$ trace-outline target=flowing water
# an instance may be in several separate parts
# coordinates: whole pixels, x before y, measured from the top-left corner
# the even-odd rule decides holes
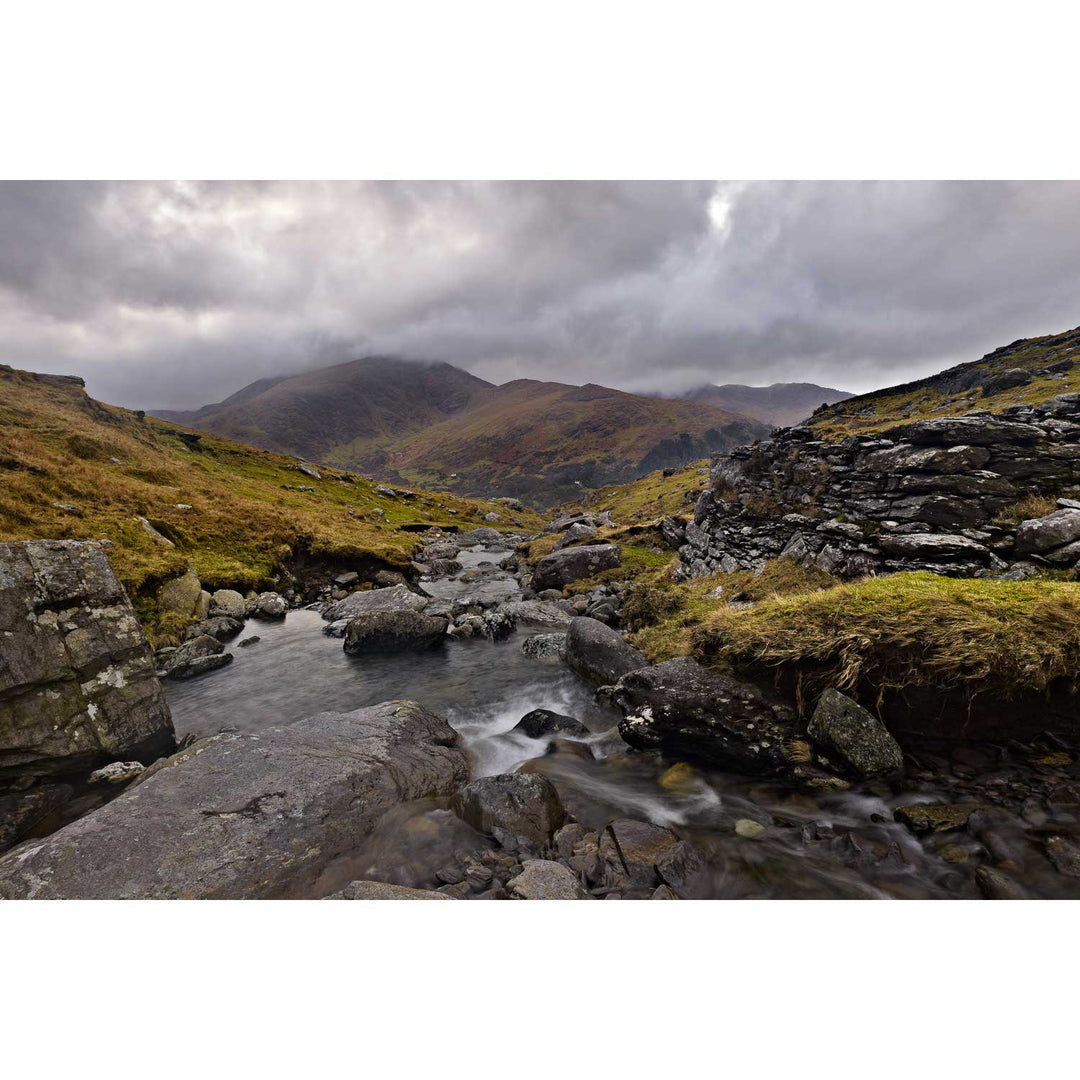
[[[259,643],[238,649],[230,666],[190,681],[167,684],[177,735],[211,733],[224,729],[250,731],[291,722],[323,710],[349,710],[387,700],[410,698],[447,717],[471,753],[474,777],[510,771],[528,759],[555,783],[571,813],[593,830],[618,817],[645,819],[671,828],[701,848],[711,869],[710,893],[716,897],[925,898],[976,897],[973,868],[988,859],[1008,867],[1034,896],[1076,896],[1080,882],[1056,872],[1043,853],[1047,832],[1077,833],[1075,765],[1065,756],[1055,765],[1033,763],[1026,748],[970,748],[915,763],[900,787],[882,781],[863,783],[846,792],[809,794],[783,783],[697,769],[671,774],[660,756],[629,752],[615,731],[618,714],[594,700],[593,688],[562,664],[536,661],[522,654],[523,628],[504,640],[450,640],[440,648],[419,654],[355,657],[344,654],[341,640],[324,635],[318,613],[300,610],[278,623],[249,622],[244,634],[259,633]],[[982,800],[989,790],[993,814],[982,832],[948,832],[919,839],[892,817],[897,805]],[[522,716],[536,707],[573,715],[589,727],[588,749],[526,738],[510,731]]]

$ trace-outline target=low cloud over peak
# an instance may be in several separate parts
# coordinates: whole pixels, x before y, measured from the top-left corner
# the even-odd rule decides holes
[[[1080,323],[1080,184],[1068,182],[505,183],[72,183],[0,182],[0,360],[18,366],[83,374],[95,396],[127,405],[184,408],[222,398],[249,381],[379,352],[449,361],[497,383],[520,377],[605,384],[638,391],[683,389],[704,383],[810,381],[856,391],[902,381],[978,355],[1018,337],[1051,333]]]

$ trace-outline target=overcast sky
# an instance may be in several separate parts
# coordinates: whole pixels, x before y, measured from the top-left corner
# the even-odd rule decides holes
[[[812,381],[856,392],[887,385],[971,359],[1016,338],[1060,331],[1080,324],[1080,183],[951,183],[691,182],[535,183],[0,183],[0,188],[0,361],[35,370],[82,374],[95,397],[133,407],[190,407],[218,400],[254,379],[380,353],[449,361],[493,382],[528,377],[578,383],[590,381],[637,391],[678,390],[705,382]]]

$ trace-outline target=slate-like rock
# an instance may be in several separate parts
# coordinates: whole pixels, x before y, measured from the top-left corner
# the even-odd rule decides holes
[[[647,660],[639,651],[624,641],[620,634],[598,620],[586,617],[577,617],[571,621],[565,644],[565,659],[567,664],[585,678],[598,685],[613,685],[624,675],[631,671],[647,666]]]
[[[400,584],[387,588],[356,592],[329,606],[322,612],[322,617],[329,621],[351,618],[359,614],[380,611],[421,611],[429,604],[429,599],[412,592],[404,585]]]
[[[168,657],[164,669],[164,677],[171,679],[184,680],[226,666],[234,660],[232,654],[224,652],[224,645],[218,640],[208,635],[200,635],[182,645]]]
[[[809,735],[827,751],[837,755],[856,772],[865,776],[896,771],[903,768],[904,760],[900,746],[881,721],[862,706],[834,688],[828,688],[821,694],[808,728]]]
[[[1080,539],[1080,510],[1072,509],[1062,509],[1042,517],[1022,521],[1017,530],[1015,548],[1017,554],[1042,553]]]
[[[568,548],[553,552],[540,560],[535,567],[532,586],[536,592],[549,588],[561,588],[571,582],[592,577],[605,570],[617,567],[621,562],[621,548],[612,544],[599,544]]]
[[[391,652],[423,650],[444,642],[449,622],[443,617],[427,615],[420,611],[374,611],[361,613],[351,618],[347,625],[344,638],[344,650],[353,656],[371,652]]]
[[[179,762],[148,771],[113,801],[42,840],[27,844],[0,860],[0,898],[283,898],[308,895],[327,869],[352,852],[387,810],[405,800],[450,795],[468,776],[468,762],[447,722],[413,702],[399,700],[343,713],[321,713],[295,723],[250,734],[222,734],[178,755]]]

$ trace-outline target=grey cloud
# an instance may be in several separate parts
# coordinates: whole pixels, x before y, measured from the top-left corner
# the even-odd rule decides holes
[[[0,182],[0,360],[20,366],[82,373],[94,394],[125,405],[185,407],[220,398],[254,378],[326,364],[370,351],[448,360],[496,382],[521,377],[597,382],[639,390],[679,389],[702,381],[810,380],[854,390],[884,385],[966,360],[1018,337],[1058,331],[1080,323],[1080,183],[987,182],[531,183],[62,183]]]

